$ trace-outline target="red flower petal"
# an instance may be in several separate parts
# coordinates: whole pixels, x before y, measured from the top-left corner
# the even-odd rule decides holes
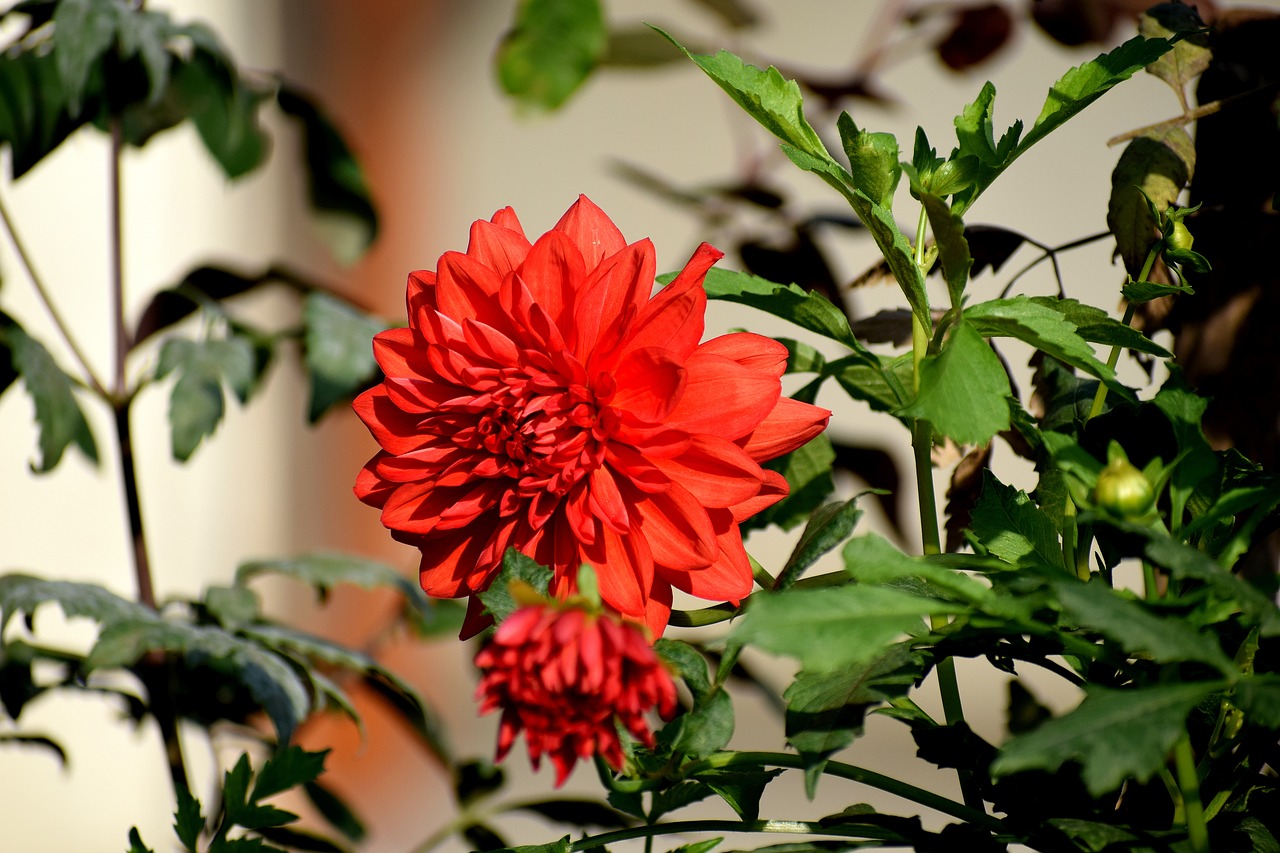
[[[607,215],[584,195],[580,195],[578,199],[562,217],[552,230],[564,232],[578,247],[588,267],[593,269],[603,260],[621,251],[626,244],[624,237]]]

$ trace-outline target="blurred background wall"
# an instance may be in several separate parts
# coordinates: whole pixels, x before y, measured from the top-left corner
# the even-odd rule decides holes
[[[382,219],[382,235],[367,256],[347,270],[333,264],[308,224],[290,128],[280,123],[272,166],[241,182],[226,183],[188,129],[168,132],[125,160],[126,277],[133,318],[153,290],[210,258],[255,269],[277,259],[328,281],[400,323],[405,275],[464,245],[470,222],[511,204],[531,235],[547,230],[581,192],[600,204],[631,240],[652,236],[662,270],[679,268],[705,234],[697,218],[619,177],[617,163],[629,163],[686,185],[735,180],[746,163],[781,155],[692,64],[596,75],[560,114],[522,116],[495,86],[491,65],[493,49],[513,17],[513,1],[156,0],[154,6],[212,23],[241,63],[283,73],[320,98],[363,160]],[[329,414],[314,430],[302,427],[305,399],[300,370],[281,358],[264,390],[246,411],[233,408],[215,437],[180,469],[169,459],[165,386],[147,391],[137,413],[143,498],[159,595],[194,594],[205,584],[228,582],[239,560],[329,548],[379,556],[412,574],[417,553],[394,544],[349,487],[375,445],[348,411]],[[44,752],[0,750],[0,851],[121,850],[133,823],[157,849],[169,849],[170,791],[155,731],[118,724],[116,709],[83,695],[44,699],[24,714],[24,727],[56,736],[71,754],[65,771]],[[0,402],[0,568],[103,583],[125,596],[134,593],[113,459],[106,444],[98,470],[74,454],[52,475],[36,477],[27,469],[35,444],[29,399],[11,391]],[[1106,149],[1107,137],[1179,112],[1164,84],[1140,74],[1036,148],[973,209],[969,222],[1005,223],[1051,246],[1104,230],[1109,174],[1120,149]],[[106,147],[102,137],[81,132],[29,177],[0,188],[69,322],[88,342],[90,360],[104,368],[110,358],[105,280]],[[890,106],[852,105],[859,126],[895,132],[906,149],[919,123],[940,150],[952,145],[951,119],[990,77],[998,87],[997,124],[1036,117],[1049,85],[1068,68],[1097,54],[1098,46],[1064,49],[1026,27],[999,59],[965,76],[949,72],[926,48],[910,53],[879,76]],[[366,740],[346,721],[323,722],[302,733],[307,746],[336,745],[329,781],[357,804],[372,828],[367,851],[411,851],[452,817],[448,783],[396,725],[371,708]],[[765,21],[726,40],[705,4],[673,0],[607,3],[611,18],[669,25],[712,50],[722,46],[798,68],[842,70],[868,49],[878,2],[822,0],[753,3]],[[468,648],[452,641],[430,646],[394,643],[385,655],[440,711],[460,754],[489,755],[496,721],[475,719]],[[356,642],[375,635],[393,603],[338,593],[323,611],[295,588],[271,588],[273,608],[313,617],[318,630]],[[1106,307],[1116,306],[1122,273],[1101,243],[1061,259],[1069,294]],[[909,448],[889,419],[831,397],[836,434],[889,448],[909,474]],[[849,754],[857,764],[894,772],[914,750],[901,726],[875,722]],[[49,343],[54,338],[6,241],[0,249],[3,304]],[[1000,680],[977,682],[961,667],[963,694],[979,734],[1001,739],[1005,696]],[[877,260],[871,241],[838,229],[819,234],[842,282],[854,278]],[[780,725],[761,701],[742,698],[737,744],[781,748]],[[813,177],[780,169],[796,206],[838,212],[836,198]],[[766,803],[785,803],[793,818],[826,813],[804,802],[799,778],[775,782]],[[752,313],[715,304],[707,321],[710,335],[738,326],[771,331]],[[93,632],[48,610],[36,627],[87,648]],[[266,292],[244,308],[282,327],[293,321],[289,301]],[[866,314],[900,302],[895,288],[862,289],[852,301]],[[749,546],[767,566],[785,554],[791,538],[771,532]],[[1032,255],[1023,250],[1000,276],[979,278],[974,291],[989,298]],[[189,738],[196,778],[211,778],[219,759]],[[1022,282],[1026,292],[1051,293],[1055,287],[1047,263]],[[565,790],[591,792],[596,782],[584,768]],[[507,769],[523,782],[532,778],[518,749]],[[523,844],[550,840],[556,831],[531,825]],[[949,791],[950,779],[910,778]],[[105,437],[111,425],[96,412],[93,427]],[[900,193],[899,215],[915,215]],[[858,799],[842,789],[831,803]]]

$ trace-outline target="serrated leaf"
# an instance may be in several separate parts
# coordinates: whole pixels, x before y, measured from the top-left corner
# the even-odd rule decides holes
[[[157,371],[158,379],[176,371],[177,377],[170,396],[169,419],[172,430],[172,452],[175,459],[186,462],[204,439],[214,433],[225,412],[223,382],[231,387],[242,402],[247,400],[256,380],[255,358],[252,346],[242,337],[234,336],[229,338],[198,341],[182,338],[171,338],[165,341],[160,353]]]
[[[759,816],[760,800],[767,785],[785,771],[781,769],[748,771],[734,770],[710,770],[698,774],[697,780],[708,786],[727,803],[731,806],[743,821],[756,821]]]
[[[862,513],[857,506],[857,497],[847,501],[825,505],[815,510],[809,518],[804,531],[777,578],[774,589],[778,591],[785,590],[795,583],[807,569],[851,535],[858,519]]]
[[[607,45],[607,36],[602,9],[598,0],[522,0],[517,7],[513,27],[502,38],[495,55],[495,66],[499,81],[505,91],[523,105],[548,110],[559,108],[584,81],[603,56]]]
[[[666,853],[709,853],[724,840],[722,836],[686,844],[672,849]]]
[[[1223,568],[1210,557],[1195,548],[1154,533],[1146,528],[1128,526],[1125,531],[1149,537],[1143,552],[1147,559],[1167,570],[1177,579],[1189,578],[1203,581],[1219,595],[1232,602],[1257,626],[1264,637],[1280,636],[1280,611],[1274,601],[1248,582]]]
[[[135,602],[121,597],[96,584],[48,580],[21,574],[11,574],[0,577],[0,634],[14,616],[20,613],[31,615],[43,603],[56,603],[67,617],[85,617],[93,619],[103,626],[125,621],[138,621],[158,618],[149,609]]]
[[[282,83],[277,92],[277,99],[282,112],[300,122],[309,198],[315,224],[340,263],[349,264],[359,259],[378,236],[379,221],[363,169],[336,127],[312,100],[296,89]]]
[[[1077,709],[1026,734],[1015,736],[1004,745],[990,769],[996,777],[1033,769],[1055,772],[1065,761],[1074,760],[1082,764],[1082,778],[1091,796],[1098,797],[1115,790],[1130,777],[1142,783],[1162,769],[1175,742],[1185,734],[1186,716],[1200,701],[1224,688],[1221,682],[1193,682],[1128,689],[1093,689]]]
[[[939,249],[939,258],[953,309],[960,310],[973,261],[965,236],[963,220],[946,203],[939,194],[925,193],[921,198]]]
[[[1207,33],[1194,31],[1204,29],[1204,24],[1194,6],[1170,2],[1155,5],[1139,17],[1139,34],[1149,38],[1168,38],[1177,34],[1183,34],[1170,51],[1147,66],[1146,71],[1161,79],[1173,89],[1186,108],[1185,87],[1209,66],[1212,56]]]
[[[863,732],[865,715],[869,707],[905,693],[922,673],[922,665],[908,650],[900,646],[892,646],[878,657],[857,666],[844,668],[834,672],[800,673],[782,695],[787,702],[786,719],[786,739],[799,753],[824,757],[848,745]]]
[[[130,846],[127,853],[155,853],[149,848],[144,844],[136,827],[131,827],[129,834],[129,838]]]
[[[514,582],[526,584],[540,594],[546,595],[552,575],[550,569],[540,565],[532,558],[517,551],[513,548],[508,548],[503,558],[502,568],[496,578],[490,583],[489,588],[477,596],[484,605],[487,613],[499,624],[519,607],[511,592],[510,585]]]
[[[1137,402],[1134,393],[1117,379],[1114,370],[1098,359],[1093,349],[1079,334],[1076,326],[1064,313],[1024,296],[1008,299],[996,299],[969,307],[964,312],[965,320],[973,324],[984,337],[1007,336],[1021,340],[1066,364],[1082,370],[1102,380],[1110,390],[1129,402]]]
[[[1077,625],[1097,632],[1120,644],[1126,653],[1144,653],[1161,662],[1198,661],[1215,667],[1227,677],[1235,673],[1236,668],[1214,639],[1177,616],[1160,617],[1150,611],[1124,591],[1116,590],[1101,582],[1082,583],[1065,580],[1054,583],[1058,603],[1064,613]]]
[[[188,851],[195,851],[198,839],[204,828],[205,820],[200,802],[186,788],[179,786],[175,791],[177,805],[174,816],[174,830],[179,839]]]
[[[864,663],[880,656],[903,637],[924,630],[924,616],[962,613],[967,609],[956,604],[923,597],[890,588],[866,585],[850,585],[818,589],[792,589],[780,594],[753,596],[743,619],[736,624],[730,636],[735,643],[752,644],[766,651],[799,659],[803,669],[812,672],[830,672]]]
[[[967,575],[904,553],[879,534],[871,533],[851,539],[842,551],[846,574],[861,583],[884,585],[899,583],[903,581],[923,581],[931,594],[980,605],[992,597],[988,587]]]
[[[305,345],[305,361],[310,381],[309,420],[314,423],[335,404],[352,396],[372,384],[378,374],[378,367],[372,352],[372,337],[389,326],[384,320],[363,313],[344,301],[323,292],[309,293],[304,303]]]
[[[971,528],[981,543],[990,553],[1011,564],[1024,564],[1029,561],[1047,568],[1065,571],[1059,538],[1051,519],[1022,491],[1002,483],[989,471],[985,471],[982,493],[971,514]]]
[[[901,416],[928,420],[936,432],[962,444],[984,444],[998,432],[1008,429],[1010,415],[1006,400],[1011,391],[1003,364],[976,328],[965,321],[954,327],[940,354],[926,356],[919,368],[919,391],[914,401],[896,413]]]
[[[149,651],[164,651],[179,655],[189,666],[205,665],[240,682],[273,722],[280,744],[287,744],[298,723],[305,718],[311,707],[305,687],[293,669],[281,657],[257,644],[233,636],[218,628],[160,621],[153,619],[116,621],[104,628],[85,661],[85,671],[101,668],[131,666]]]
[[[22,377],[23,383],[34,404],[35,419],[39,429],[39,464],[31,463],[31,469],[38,473],[45,473],[56,467],[67,447],[74,443],[89,460],[98,463],[97,448],[91,430],[75,396],[71,379],[59,366],[47,349],[7,315],[0,313],[0,340],[8,350],[13,371]]]
[[[888,209],[892,208],[894,194],[902,173],[899,148],[895,137],[888,133],[872,133],[859,129],[847,112],[842,112],[837,122],[845,153],[850,162],[850,172],[855,186],[863,191],[875,203]]]
[[[1107,225],[1115,237],[1117,249],[1130,276],[1135,278],[1139,276],[1148,252],[1160,236],[1156,221],[1149,206],[1154,205],[1157,211],[1163,211],[1178,198],[1194,171],[1195,147],[1190,135],[1181,127],[1171,126],[1149,132],[1131,141],[1121,155],[1111,176],[1111,193],[1108,204]]]
[[[828,364],[827,371],[852,398],[865,402],[874,410],[889,413],[898,411],[907,401],[906,388],[910,387],[914,370],[911,353],[895,358],[884,356],[876,367],[869,367],[859,359],[842,359]]]
[[[251,798],[254,803],[293,787],[316,780],[324,771],[324,763],[330,750],[308,751],[296,746],[291,746],[269,758],[258,771],[254,784]]]

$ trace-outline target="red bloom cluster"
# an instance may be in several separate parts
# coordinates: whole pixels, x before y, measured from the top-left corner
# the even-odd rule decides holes
[[[382,521],[397,538],[420,548],[422,588],[438,597],[473,596],[490,585],[509,546],[553,569],[552,595],[571,595],[580,564],[594,566],[605,604],[660,636],[669,618],[673,587],[704,599],[737,601],[751,592],[752,576],[738,522],[786,496],[786,480],[759,464],[803,445],[825,427],[830,412],[780,395],[787,350],[774,340],[743,332],[701,342],[706,296],[701,282],[721,253],[704,243],[672,283],[653,296],[656,256],[648,239],[627,245],[614,223],[582,196],[550,231],[531,244],[510,207],[472,226],[467,253],[446,252],[435,271],[413,272],[408,283],[408,326],[377,335],[373,347],[386,381],[357,398],[355,409],[383,449],[363,469],[354,488],[359,499],[382,510]],[[465,636],[484,626],[474,597]]]
[[[614,769],[621,769],[624,759],[616,723],[620,723],[632,736],[651,748],[655,742],[644,715],[655,708],[667,720],[675,713],[676,691],[671,677],[638,627],[607,614],[593,614],[574,606],[534,605],[522,607],[501,623],[491,640],[474,659],[482,676],[477,692],[481,713],[502,710],[497,753],[498,761],[507,754],[519,733],[524,731],[534,769],[546,753],[556,768],[558,787],[565,781],[578,759],[600,754]]]

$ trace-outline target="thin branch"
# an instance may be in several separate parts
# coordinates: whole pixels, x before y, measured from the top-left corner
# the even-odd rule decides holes
[[[101,398],[110,399],[110,393],[94,372],[87,358],[74,339],[67,324],[53,302],[48,291],[37,273],[23,242],[17,233],[12,217],[0,199],[0,218],[18,257],[38,297],[52,320],[57,331],[73,355],[87,379],[88,384]]]

